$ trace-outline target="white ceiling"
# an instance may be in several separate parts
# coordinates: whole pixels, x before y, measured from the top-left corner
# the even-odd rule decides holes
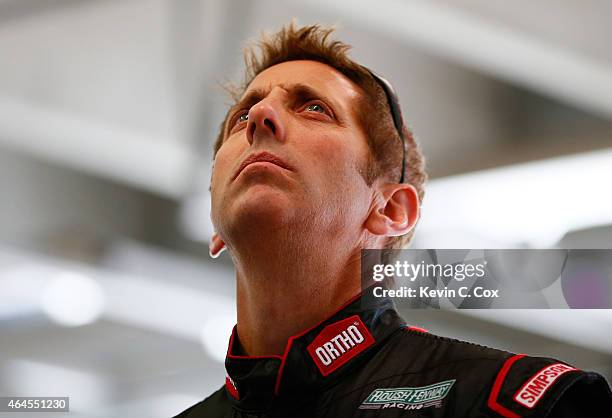
[[[532,122],[520,115],[531,91],[548,99],[557,113],[567,107],[592,123],[586,133],[595,139],[584,147],[600,146],[610,139],[612,107],[612,64],[607,42],[612,36],[606,17],[607,2],[593,2],[593,8],[569,1],[557,1],[557,8],[526,2],[384,0],[377,2],[375,14],[369,1],[298,2],[185,0],[180,2],[161,0],[95,0],[78,2],[56,0],[51,7],[43,1],[0,2],[0,54],[0,143],[33,155],[176,198],[188,193],[200,166],[205,174],[210,161],[210,147],[228,101],[219,86],[220,81],[240,78],[240,45],[263,29],[276,29],[296,15],[302,23],[318,21],[339,26],[339,35],[354,45],[354,55],[395,82],[409,122],[422,142],[434,175],[480,168],[485,158],[500,154],[499,147],[524,133],[519,127]],[[572,118],[559,114],[567,132],[572,130]],[[550,155],[555,153],[554,147],[539,138]]]

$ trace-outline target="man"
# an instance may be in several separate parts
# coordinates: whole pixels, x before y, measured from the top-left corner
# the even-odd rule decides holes
[[[607,383],[599,374],[581,371],[554,359],[529,357],[436,336],[406,324],[388,299],[373,301],[365,309],[360,291],[361,249],[366,248],[399,248],[406,244],[417,222],[425,177],[422,157],[410,132],[403,125],[395,96],[385,81],[347,57],[348,46],[330,38],[331,31],[317,26],[298,28],[290,24],[272,37],[263,39],[259,56],[254,51],[248,56],[246,79],[224,121],[215,147],[214,169],[211,181],[212,219],[216,231],[209,248],[213,257],[227,247],[236,268],[238,320],[230,339],[226,362],[226,385],[177,417],[587,417],[610,416],[612,399]]]

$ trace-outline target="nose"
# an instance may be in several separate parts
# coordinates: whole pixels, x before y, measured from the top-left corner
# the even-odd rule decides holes
[[[262,139],[266,137],[273,138],[281,142],[285,140],[285,127],[282,122],[278,109],[279,105],[273,100],[269,98],[263,100],[251,108],[248,114],[248,120],[246,130],[247,139],[251,146],[256,138]]]

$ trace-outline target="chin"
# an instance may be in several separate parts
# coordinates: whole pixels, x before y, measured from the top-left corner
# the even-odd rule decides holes
[[[278,228],[284,224],[289,224],[300,211],[296,210],[298,203],[296,199],[288,194],[286,190],[280,189],[263,184],[252,185],[252,186],[232,202],[230,210],[227,212],[230,216],[232,223],[236,229],[242,230],[255,228],[261,230]]]

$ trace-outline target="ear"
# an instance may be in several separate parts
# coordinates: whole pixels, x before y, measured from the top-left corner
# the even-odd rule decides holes
[[[211,241],[209,244],[209,255],[213,258],[217,258],[222,252],[222,251],[226,249],[225,243],[223,241],[220,237],[218,233],[214,232]]]
[[[370,232],[375,235],[382,236],[399,236],[408,233],[415,225],[419,217],[419,200],[417,191],[412,185],[406,184],[389,183],[380,186],[380,196],[374,201],[370,212],[364,226]]]

